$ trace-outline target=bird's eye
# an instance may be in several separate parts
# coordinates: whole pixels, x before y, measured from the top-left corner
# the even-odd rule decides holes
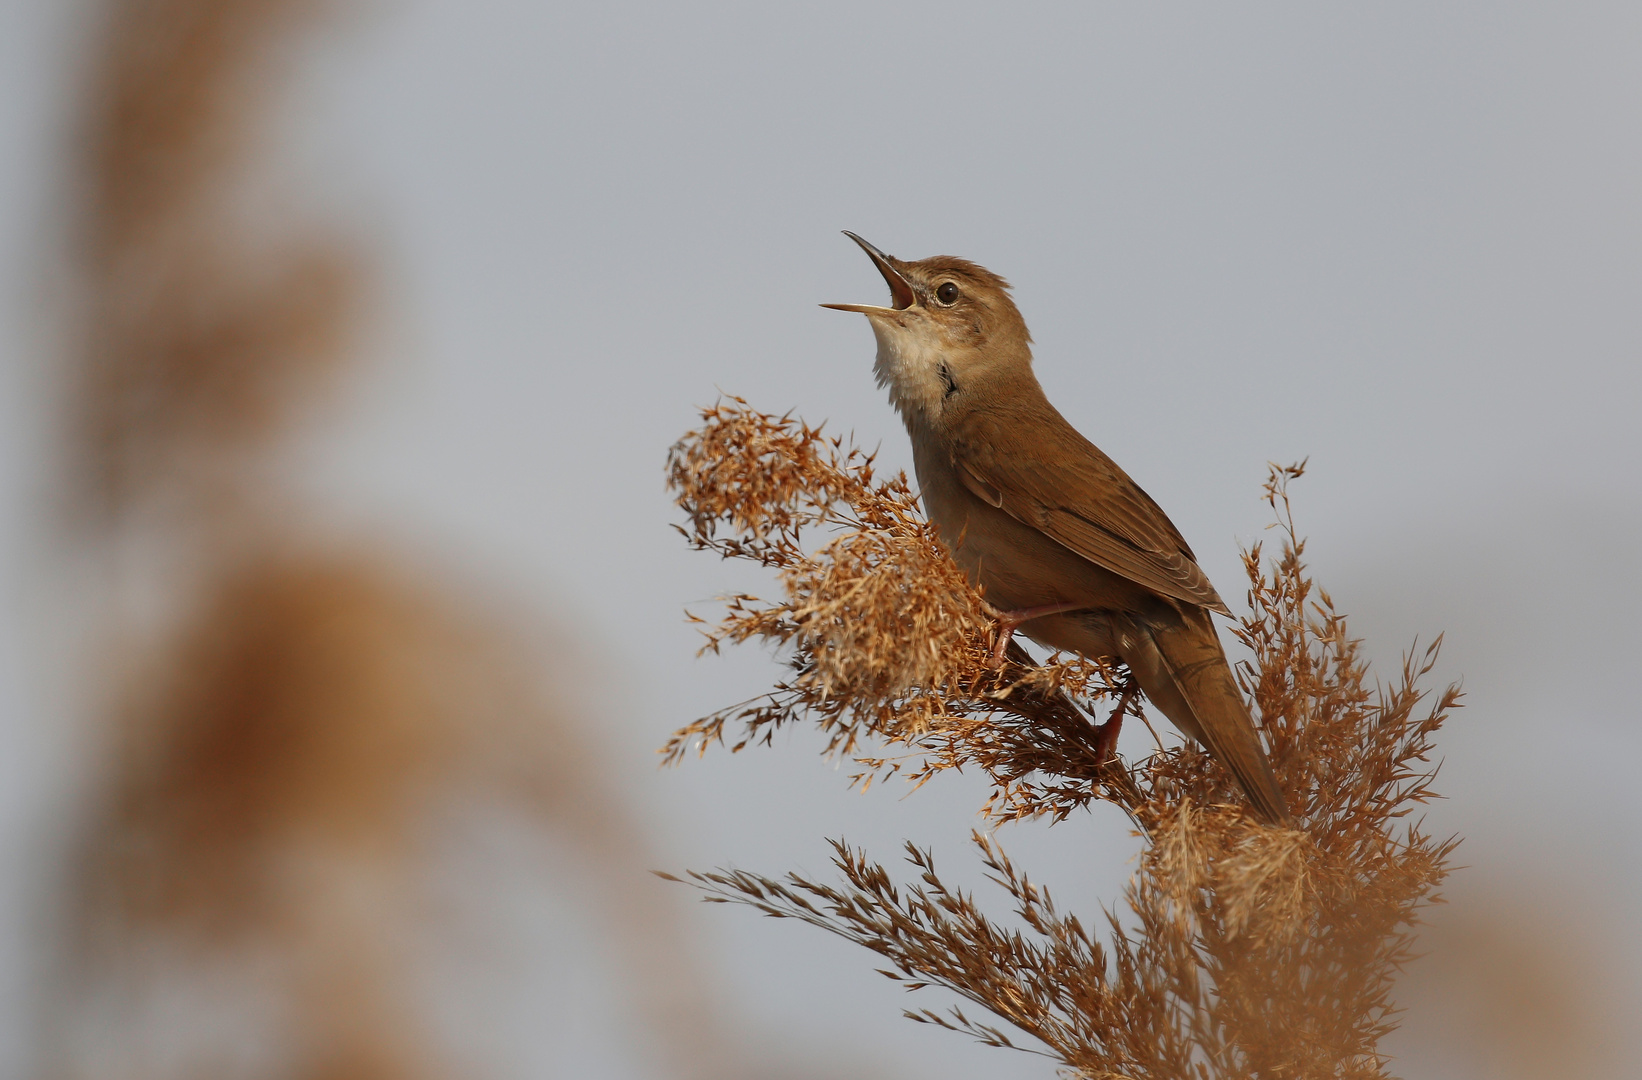
[[[959,289],[955,283],[948,281],[941,284],[936,291],[935,296],[938,302],[945,306],[952,306],[959,297],[960,293]]]

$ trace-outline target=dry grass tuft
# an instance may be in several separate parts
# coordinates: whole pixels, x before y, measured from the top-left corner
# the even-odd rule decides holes
[[[735,398],[704,411],[704,427],[676,445],[669,458],[669,480],[691,522],[683,531],[694,547],[776,568],[787,598],[771,604],[750,596],[731,597],[725,618],[706,629],[708,650],[756,639],[792,648],[794,674],[764,698],[713,714],[677,732],[664,749],[668,763],[732,737],[735,750],[770,739],[780,726],[815,721],[829,736],[827,752],[856,755],[865,736],[918,750],[910,776],[920,783],[941,770],[978,762],[995,781],[997,812],[1011,816],[1064,813],[1128,779],[1124,772],[1099,763],[1089,724],[1068,693],[1095,699],[1112,693],[1112,672],[1076,658],[1039,668],[1014,646],[1001,673],[985,664],[995,637],[987,608],[923,517],[904,476],[878,479],[870,456],[792,418],[759,414]],[[1032,774],[1066,753],[1080,739],[1084,753],[1074,786],[1052,795]],[[906,760],[860,756],[862,782],[903,771]],[[819,550],[807,552],[801,538],[807,527],[830,537]]]
[[[1273,468],[1265,493],[1284,538],[1279,558],[1267,565],[1259,545],[1245,554],[1251,612],[1237,632],[1253,656],[1240,669],[1301,828],[1278,831],[1247,818],[1225,774],[1196,746],[1161,749],[1139,762],[1099,761],[1091,718],[1125,681],[1125,671],[1058,657],[1039,667],[1017,648],[1001,672],[984,664],[994,629],[984,601],[967,583],[921,515],[904,477],[878,480],[870,457],[791,418],[761,414],[734,398],[703,411],[703,427],[673,447],[668,473],[695,547],[756,561],[779,572],[785,596],[768,602],[738,595],[708,634],[708,648],[755,639],[790,648],[794,673],[763,698],[689,724],[663,748],[668,762],[719,741],[739,750],[792,723],[813,723],[829,735],[828,752],[854,755],[865,779],[901,772],[920,784],[947,768],[979,767],[994,783],[985,809],[994,819],[1063,818],[1099,799],[1117,804],[1146,842],[1119,912],[1104,913],[1104,941],[1019,871],[988,836],[974,835],[984,863],[1011,901],[1020,926],[1003,927],[939,878],[929,852],[907,847],[919,884],[902,886],[863,853],[835,842],[840,885],[738,872],[691,873],[709,897],[808,922],[874,949],[908,989],[943,985],[1029,1037],[1075,1075],[1092,1078],[1384,1077],[1378,1041],[1394,1024],[1391,981],[1409,955],[1417,910],[1433,900],[1455,842],[1433,840],[1410,815],[1432,798],[1432,738],[1460,696],[1452,687],[1427,704],[1417,682],[1431,670],[1437,646],[1409,656],[1391,686],[1375,685],[1343,618],[1307,574],[1286,491],[1303,467]],[[1002,1046],[1015,1046],[1004,1030],[954,1009],[906,1014]],[[827,539],[813,552],[801,545],[801,529],[819,528]]]

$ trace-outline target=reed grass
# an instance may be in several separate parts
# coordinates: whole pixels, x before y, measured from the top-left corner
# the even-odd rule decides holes
[[[750,641],[779,646],[787,672],[767,695],[704,717],[676,732],[661,753],[671,763],[720,743],[739,751],[800,723],[822,730],[828,754],[854,760],[858,785],[899,775],[919,786],[952,769],[977,769],[991,781],[982,813],[990,824],[1040,817],[1056,822],[1109,803],[1128,817],[1143,847],[1120,901],[1088,918],[1064,911],[1007,856],[995,835],[975,831],[976,853],[1010,908],[1004,918],[942,881],[930,850],[906,846],[907,882],[865,852],[834,840],[837,881],[723,870],[686,875],[707,897],[811,924],[872,949],[906,988],[943,987],[963,1000],[957,1007],[907,1010],[907,1017],[1052,1058],[1070,1075],[1098,1080],[1383,1077],[1389,1064],[1376,1047],[1397,1021],[1390,990],[1411,952],[1420,908],[1435,901],[1456,843],[1424,832],[1418,812],[1434,795],[1433,738],[1461,696],[1454,686],[1431,697],[1423,688],[1441,642],[1411,650],[1389,683],[1376,682],[1342,614],[1309,574],[1288,491],[1305,466],[1272,467],[1263,490],[1280,541],[1272,558],[1261,544],[1244,552],[1249,612],[1234,631],[1249,655],[1236,667],[1295,815],[1295,829],[1270,828],[1247,815],[1231,779],[1195,744],[1162,747],[1139,760],[1103,759],[1095,735],[1113,701],[1144,716],[1121,665],[1058,654],[1041,665],[1013,646],[1001,671],[986,663],[997,628],[992,612],[950,558],[903,475],[880,476],[870,455],[791,416],[772,416],[732,397],[702,411],[702,423],[672,448],[667,469],[691,546],[774,570],[781,589],[776,599],[730,596],[721,619],[701,622],[708,651]]]

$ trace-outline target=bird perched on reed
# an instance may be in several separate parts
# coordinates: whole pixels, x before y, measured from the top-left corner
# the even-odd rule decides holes
[[[853,233],[846,233],[868,253],[890,287],[892,305],[828,304],[822,306],[865,314],[878,341],[874,373],[908,428],[923,505],[960,565],[1002,616],[995,658],[1000,660],[1015,629],[1043,645],[1088,656],[1117,658],[1128,666],[1143,692],[1183,733],[1202,744],[1232,774],[1262,818],[1288,825],[1287,806],[1212,623],[1210,613],[1230,614],[1166,513],[1120,468],[1082,435],[1050,404],[1032,370],[1031,338],[1003,278],[971,262],[946,255],[910,262],[894,259]]]

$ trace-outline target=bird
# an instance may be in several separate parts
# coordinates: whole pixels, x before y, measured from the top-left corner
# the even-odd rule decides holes
[[[1153,499],[1051,404],[1034,373],[1030,334],[1004,278],[968,260],[950,256],[901,261],[845,230],[874,262],[890,289],[891,305],[822,304],[828,308],[866,315],[876,338],[875,376],[909,432],[920,497],[944,544],[1000,618],[994,660],[1000,663],[1015,631],[1051,649],[1122,661],[1143,693],[1183,734],[1200,744],[1231,774],[1261,819],[1291,827],[1293,819],[1211,618],[1231,614],[1179,531]]]

